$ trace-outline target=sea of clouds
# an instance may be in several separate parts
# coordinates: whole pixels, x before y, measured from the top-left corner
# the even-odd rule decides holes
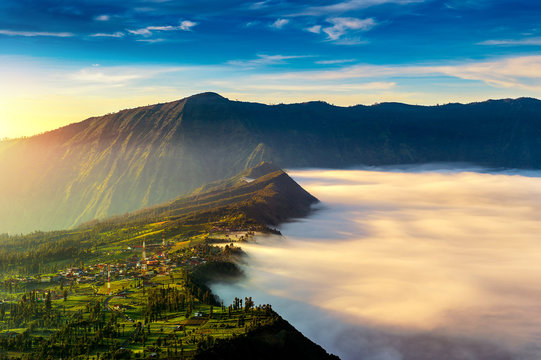
[[[310,217],[281,226],[282,236],[259,237],[255,243],[241,245],[249,255],[244,268],[248,275],[246,281],[235,285],[215,284],[212,289],[228,303],[236,296],[252,296],[256,303],[271,303],[278,312],[308,337],[343,359],[392,360],[458,359],[463,360],[532,360],[541,358],[541,172],[491,172],[476,168],[458,169],[454,166],[424,166],[411,168],[348,170],[299,170],[290,172],[291,176],[322,202]]]

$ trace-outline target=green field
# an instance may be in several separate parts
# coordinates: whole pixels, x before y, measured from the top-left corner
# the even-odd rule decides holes
[[[227,339],[235,339],[275,323],[279,318],[269,305],[256,306],[250,298],[236,299],[234,304],[222,304],[205,285],[217,278],[239,279],[244,275],[236,263],[243,251],[230,241],[245,241],[258,232],[277,232],[265,224],[274,224],[289,217],[302,215],[316,199],[307,193],[283,172],[269,165],[262,164],[257,179],[248,183],[242,179],[251,175],[254,169],[221,183],[207,185],[192,195],[137,212],[85,224],[70,230],[32,233],[25,235],[0,235],[0,360],[97,359],[150,358],[191,359]],[[314,345],[289,325],[280,324],[276,340],[266,334],[270,348],[285,347],[282,329],[300,344]],[[146,250],[143,257],[143,242]]]
[[[125,276],[111,276],[109,294],[105,275],[100,276],[93,263],[79,269],[88,274],[94,268],[94,280],[89,282],[62,280],[58,282],[15,281],[14,277],[4,277],[0,293],[0,299],[4,299],[0,309],[0,346],[2,359],[52,359],[56,358],[89,359],[126,358],[192,358],[198,351],[212,346],[217,339],[227,339],[244,334],[259,326],[273,321],[276,317],[269,306],[257,307],[245,299],[244,304],[220,305],[206,286],[193,278],[191,274],[203,265],[181,265],[198,254],[200,259],[213,259],[204,263],[227,261],[230,257],[224,249],[204,244],[206,236],[202,234],[178,243],[168,243],[166,253],[170,250],[168,265],[163,273],[142,275],[142,270],[138,269]],[[116,246],[107,245],[95,251],[104,254],[106,259],[122,262],[121,258],[112,258],[110,254]],[[153,247],[160,253],[165,249]],[[91,257],[100,260],[93,252]]]

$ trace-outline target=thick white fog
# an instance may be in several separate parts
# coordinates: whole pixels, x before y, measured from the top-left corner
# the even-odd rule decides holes
[[[306,335],[329,351],[345,359],[393,360],[456,359],[541,359],[541,178],[535,173],[518,175],[452,171],[411,171],[328,171],[316,170],[294,171],[289,174],[322,202],[310,217],[281,227],[283,237],[260,237],[255,244],[242,245],[249,255],[246,267],[247,281],[236,285],[214,285],[213,289],[227,302],[236,296],[253,296],[256,303],[271,303],[278,312]]]

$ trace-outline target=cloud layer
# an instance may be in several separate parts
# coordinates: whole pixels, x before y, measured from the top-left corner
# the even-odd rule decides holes
[[[541,206],[537,200],[541,195],[541,178],[498,174],[447,171],[443,173],[429,172],[323,171],[298,171],[291,173],[307,190],[323,201],[323,207],[310,218],[283,226],[284,239],[261,239],[259,244],[246,246],[250,258],[247,270],[251,278],[242,288],[217,287],[227,297],[238,292],[253,294],[258,302],[275,301],[283,314],[329,350],[349,359],[483,359],[535,359],[541,356],[536,344],[541,327],[541,292],[537,285],[541,267],[541,247],[538,236],[541,229]]]
[[[59,38],[67,37],[71,37],[76,36],[72,33],[68,32],[53,32],[31,31],[20,31],[12,30],[0,29],[0,35],[14,36],[31,37],[61,37]]]

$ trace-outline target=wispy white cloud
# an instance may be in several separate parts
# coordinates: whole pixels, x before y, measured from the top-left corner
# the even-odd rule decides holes
[[[160,43],[165,41],[165,39],[161,38],[154,38],[152,39],[138,39],[136,40],[137,42],[152,43],[150,44],[156,43]]]
[[[150,30],[147,28],[141,28],[143,29],[132,30],[128,30],[128,32],[134,35],[138,35],[149,36],[152,34]]]
[[[181,22],[180,27],[179,25],[180,30],[187,31],[191,31],[193,27],[197,26],[198,24],[199,23],[195,22],[189,20],[185,20]]]
[[[485,45],[506,46],[513,46],[518,45],[516,46],[524,45],[528,46],[529,45],[537,46],[541,46],[541,37],[529,37],[531,38],[517,39],[513,39],[493,40],[489,40],[483,41],[478,43],[478,45]]]
[[[372,18],[361,19],[349,17],[336,17],[327,19],[327,23],[328,22],[334,25],[333,26],[322,28],[322,31],[328,35],[329,40],[337,40],[348,32],[352,30],[367,31],[376,26],[376,21]]]
[[[269,5],[269,1],[267,0],[263,1],[261,1],[249,4],[248,7],[249,9],[253,10],[257,10],[267,8]]]
[[[256,59],[244,60],[234,60],[228,61],[229,66],[230,65],[248,67],[253,67],[257,66],[277,64],[281,64],[285,63],[285,60],[304,58],[311,57],[311,55],[276,55],[258,54]]]
[[[493,61],[475,62],[452,66],[441,66],[433,67],[433,71],[438,71],[446,75],[468,80],[475,80],[482,81],[491,86],[506,88],[518,88],[537,91],[541,90],[541,56],[518,56],[520,57],[507,58]]]
[[[180,29],[180,27],[168,26],[150,26],[145,29],[147,29],[151,31],[172,31]]]
[[[341,38],[333,42],[334,44],[343,45],[355,45],[368,44],[369,42],[370,41],[360,38],[362,37],[356,36],[354,37]]]
[[[137,80],[152,78],[158,75],[168,73],[173,73],[185,70],[183,67],[126,67],[128,66],[111,67],[91,66],[93,67],[84,68],[67,75],[68,79],[81,83],[117,86],[121,86]]]
[[[157,11],[158,10],[157,8],[149,7],[137,7],[133,8],[133,11],[139,13],[145,14],[149,14]]]
[[[88,69],[83,69],[75,73],[70,76],[71,79],[83,82],[91,83],[110,84],[122,84],[132,80],[138,79],[143,76],[139,74],[118,74],[108,73],[104,71],[100,70],[95,70],[93,67]]]
[[[117,38],[121,38],[125,36],[126,35],[122,32],[116,32],[114,33],[98,33],[92,34],[89,36],[94,37],[104,37]]]
[[[427,65],[423,66],[415,65],[352,65],[338,69],[318,71],[304,71],[258,76],[259,81],[311,80],[340,81],[348,79],[371,78],[385,79],[394,78],[408,78],[433,77],[442,75],[467,80],[480,81],[492,87],[503,88],[511,88],[536,91],[541,91],[541,56],[517,56],[519,57],[502,58],[489,61],[474,61],[445,65]]]
[[[447,0],[444,5],[448,8],[453,10],[468,9],[481,9],[486,8],[492,5],[493,0]]]
[[[283,91],[306,92],[341,92],[364,91],[390,90],[396,86],[396,82],[366,82],[368,83],[348,84],[339,84],[331,86],[328,84],[307,84],[303,85],[293,84],[282,84],[278,83],[272,84],[247,84],[239,86],[239,90],[264,90]]]
[[[147,26],[147,27],[134,30],[128,30],[128,32],[134,35],[151,36],[153,32],[174,31],[192,31],[192,28],[198,25],[199,23],[188,20],[184,20],[177,26],[165,25],[167,26]]]
[[[290,22],[288,19],[278,19],[269,26],[272,28],[277,29],[281,29]]]
[[[352,59],[337,59],[335,60],[325,60],[315,61],[316,64],[327,65],[340,64],[353,62],[356,60]]]
[[[96,16],[94,19],[94,20],[99,21],[109,21],[111,17],[109,16],[111,15],[103,14],[102,15]]]
[[[244,24],[244,26],[248,28],[260,25],[261,23],[261,21],[255,20],[254,21],[250,21]]]
[[[374,6],[390,3],[392,4],[405,5],[407,4],[424,2],[426,0],[349,0],[347,1],[343,1],[335,4],[322,6],[315,6],[309,7],[297,13],[290,15],[293,16],[323,16],[331,14],[344,13],[350,11],[368,8]]]
[[[71,37],[75,36],[75,34],[68,32],[46,32],[24,31],[19,31],[3,29],[0,29],[0,35],[16,36],[33,37],[45,36],[50,37]]]
[[[316,25],[309,27],[305,29],[306,31],[317,34],[321,33],[322,26],[320,25]]]

